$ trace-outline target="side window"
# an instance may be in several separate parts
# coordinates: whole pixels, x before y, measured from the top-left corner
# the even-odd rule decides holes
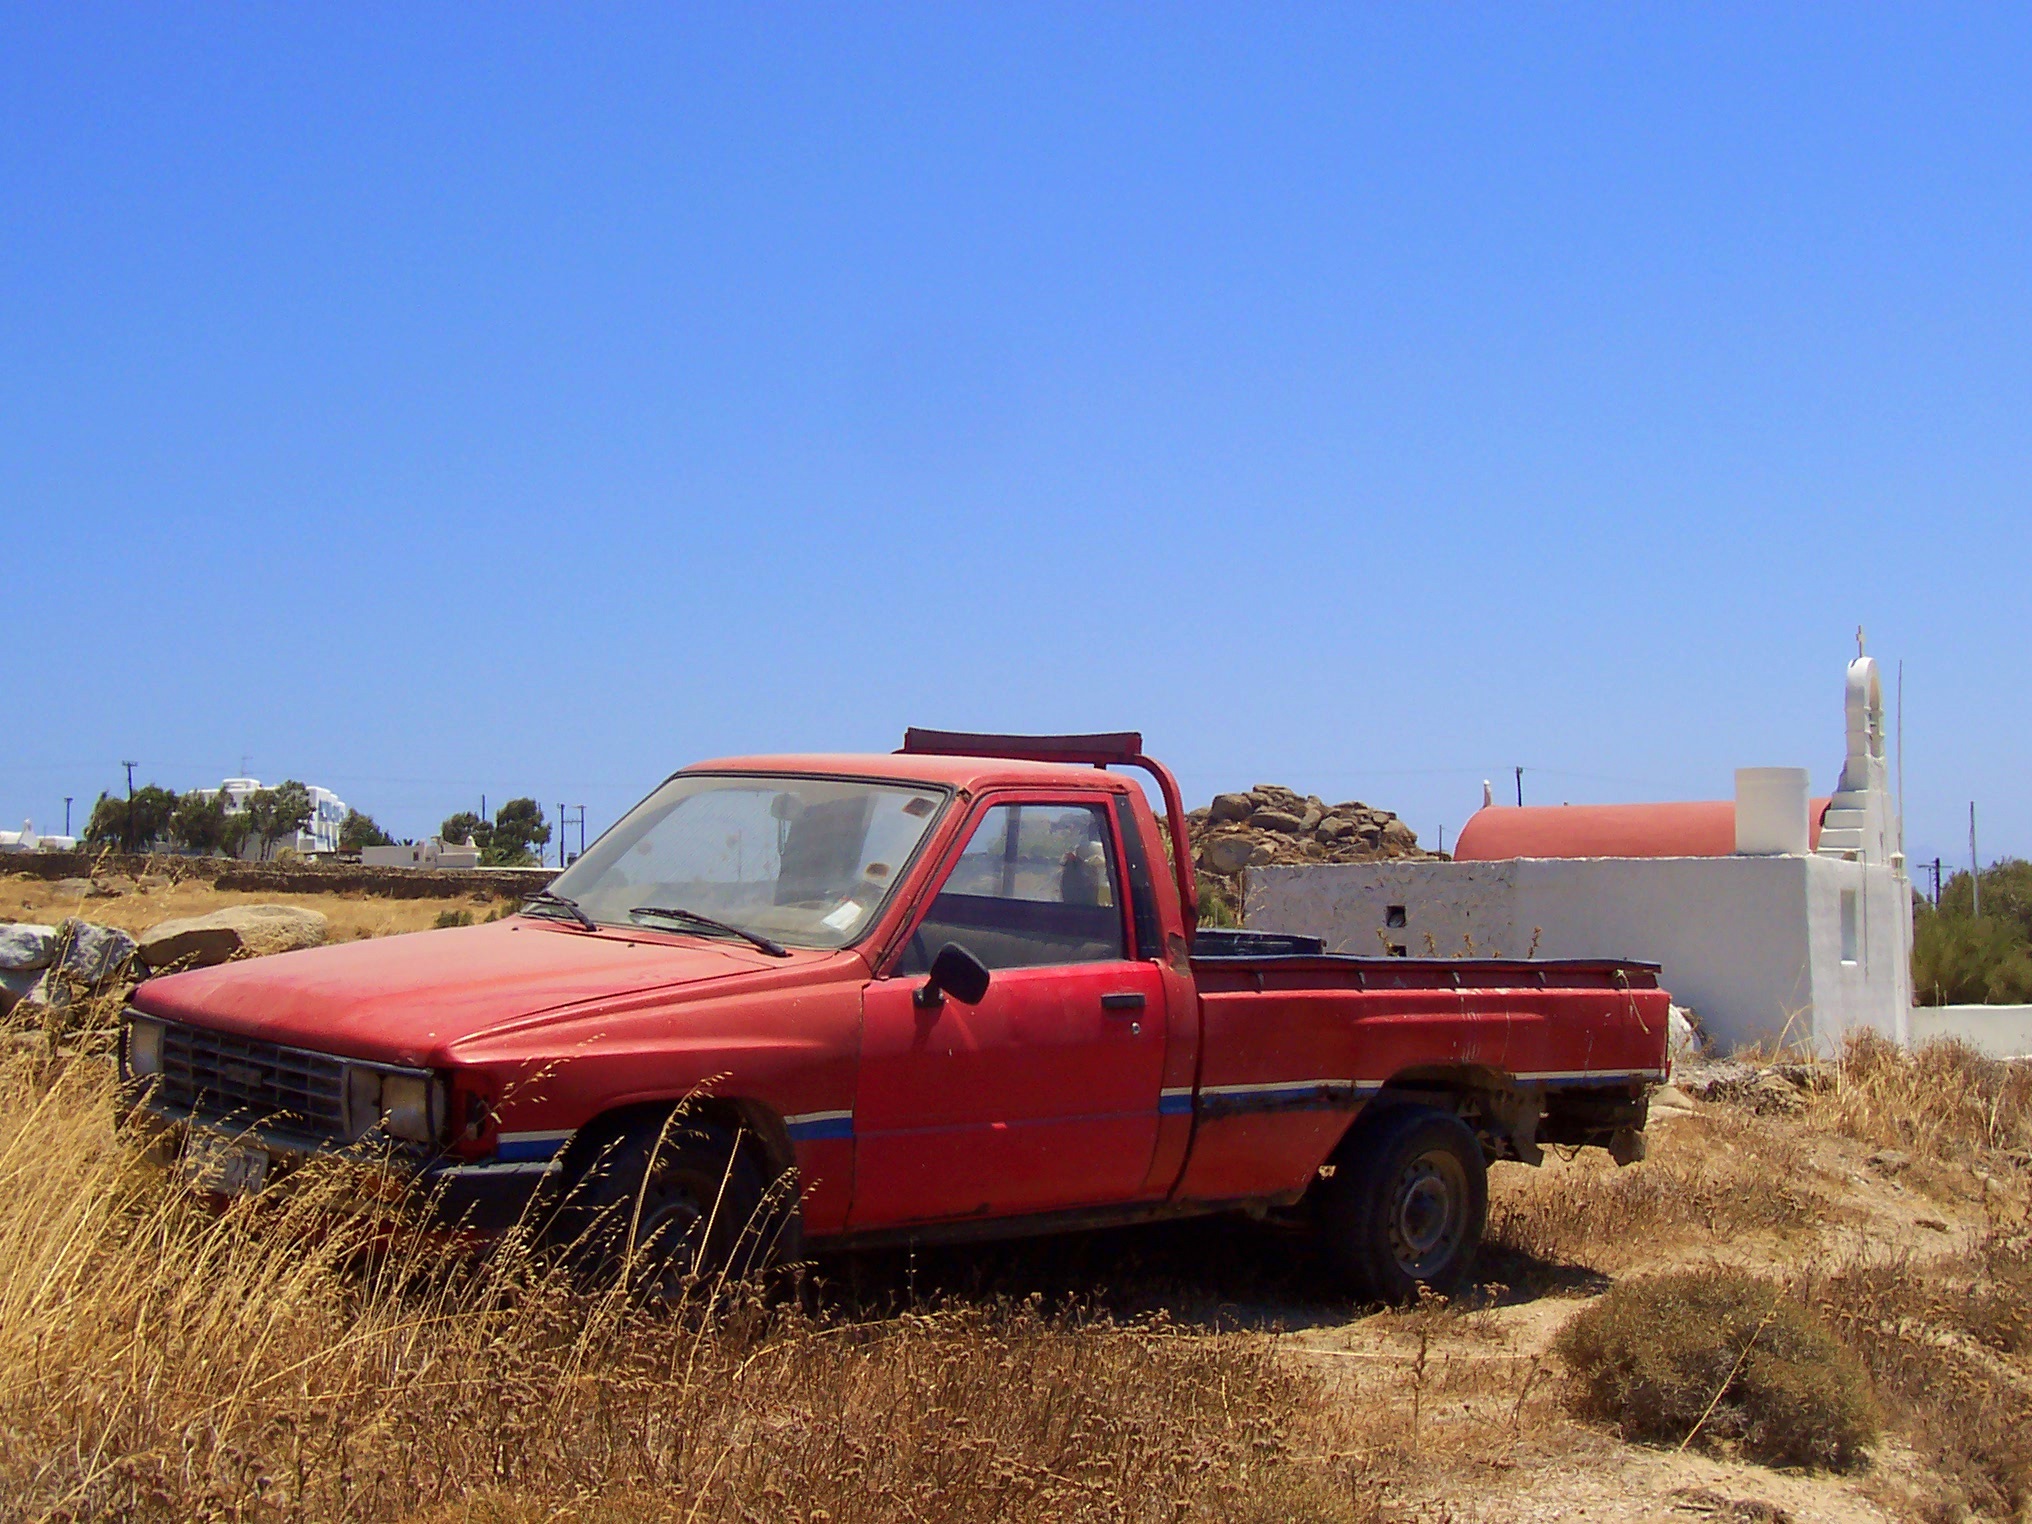
[[[1121,960],[1125,957],[1118,874],[1105,809],[1084,805],[1014,804],[993,807],[983,816],[907,948],[900,973],[922,973],[945,942],[964,945],[991,970]]]

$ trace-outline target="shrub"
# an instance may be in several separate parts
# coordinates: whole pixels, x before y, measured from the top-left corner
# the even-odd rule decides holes
[[[2015,919],[1996,913],[1977,917],[1928,911],[1922,907],[1915,918],[1912,960],[1915,998],[1923,1005],[2032,1002],[2032,939]]]
[[[1854,1468],[1879,1434],[1879,1421],[1863,1367],[1815,1315],[1776,1285],[1730,1268],[1712,1267],[1623,1283],[1571,1320],[1554,1344],[1575,1377],[1570,1400],[1579,1417],[1615,1425],[1627,1439],[1735,1450],[1762,1464]]]
[[[469,926],[473,923],[471,912],[464,909],[449,909],[439,913],[433,922],[435,930]]]

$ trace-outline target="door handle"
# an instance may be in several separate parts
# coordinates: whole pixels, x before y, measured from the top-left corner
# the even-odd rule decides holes
[[[1100,998],[1103,1011],[1142,1011],[1146,1006],[1146,996],[1141,992],[1107,993]]]

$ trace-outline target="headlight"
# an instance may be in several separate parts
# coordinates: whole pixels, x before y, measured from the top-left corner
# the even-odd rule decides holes
[[[347,1122],[349,1135],[357,1141],[378,1126],[387,1136],[432,1145],[442,1139],[445,1112],[442,1082],[430,1075],[383,1070],[361,1065],[350,1065],[346,1075]]]
[[[164,1024],[152,1019],[130,1014],[126,1021],[122,1058],[124,1077],[130,1081],[161,1075]]]
[[[381,1089],[381,1126],[392,1136],[423,1143],[435,1142],[439,1136],[441,1109],[435,1104],[438,1087],[434,1080],[421,1076],[389,1075],[383,1078]]]

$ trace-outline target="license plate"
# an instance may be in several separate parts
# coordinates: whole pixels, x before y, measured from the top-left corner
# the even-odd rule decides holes
[[[270,1156],[265,1150],[240,1144],[215,1134],[194,1130],[187,1134],[179,1162],[180,1175],[193,1189],[217,1195],[234,1196],[253,1194],[264,1186],[270,1164]]]

